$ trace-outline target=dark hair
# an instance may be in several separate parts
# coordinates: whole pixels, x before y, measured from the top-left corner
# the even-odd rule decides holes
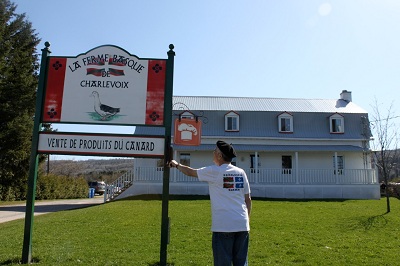
[[[232,160],[233,159],[227,156],[223,153],[220,151],[218,152],[221,154],[222,158],[225,162],[231,162]]]

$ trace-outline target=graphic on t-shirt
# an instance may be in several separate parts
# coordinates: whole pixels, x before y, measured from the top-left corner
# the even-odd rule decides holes
[[[223,188],[226,188],[230,190],[231,191],[235,191],[241,188],[244,188],[244,180],[242,175],[240,174],[224,174],[223,179]]]

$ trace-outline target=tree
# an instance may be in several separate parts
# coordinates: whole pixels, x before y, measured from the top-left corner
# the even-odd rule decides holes
[[[378,168],[379,174],[383,179],[383,183],[385,191],[387,203],[387,212],[390,212],[390,202],[388,190],[388,185],[390,174],[395,167],[398,160],[399,155],[397,147],[397,128],[394,121],[395,116],[393,110],[393,103],[389,106],[385,114],[375,98],[375,102],[373,106],[373,112],[371,124],[374,133],[374,137],[373,146],[375,153],[375,163]]]
[[[36,47],[40,41],[31,24],[26,18],[24,14],[17,14],[15,11],[17,6],[8,0],[0,0],[0,192],[0,196],[4,199],[24,199],[26,192],[26,183],[29,165],[33,120],[35,105],[36,90],[38,81],[39,56],[36,52]]]

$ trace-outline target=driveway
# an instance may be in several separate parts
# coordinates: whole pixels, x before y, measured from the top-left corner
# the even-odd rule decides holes
[[[102,196],[97,196],[93,198],[77,199],[60,200],[48,201],[36,201],[35,203],[34,214],[35,216],[58,211],[74,209],[87,207],[103,203],[105,198]],[[26,203],[20,203],[22,204],[0,205],[0,223],[6,222],[19,219],[25,219]]]

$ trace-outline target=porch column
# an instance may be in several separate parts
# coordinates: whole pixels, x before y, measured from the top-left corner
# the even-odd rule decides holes
[[[258,178],[259,180],[258,175],[259,177],[258,170],[258,153],[256,150],[255,155],[255,183],[258,183]]]
[[[298,169],[299,168],[298,165],[298,152],[295,152],[295,172],[296,184],[299,184],[299,180]]]
[[[337,158],[337,152],[334,152],[334,168],[335,174],[336,184],[340,183],[338,181],[338,173]]]

